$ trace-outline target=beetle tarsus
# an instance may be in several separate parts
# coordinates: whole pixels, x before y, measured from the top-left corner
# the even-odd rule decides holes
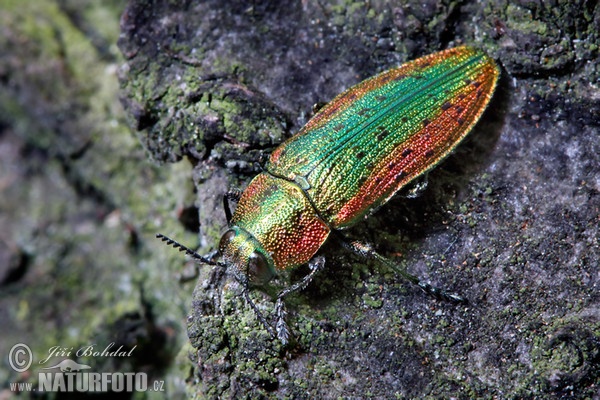
[[[459,304],[466,304],[469,302],[465,298],[457,294],[453,293],[449,293],[441,289],[434,287],[427,283],[419,281],[418,285],[424,292],[438,299],[449,302]]]
[[[275,311],[276,309],[276,316],[277,320],[276,325],[277,338],[281,341],[284,346],[288,344],[290,335],[289,328],[286,322],[287,310],[286,312],[284,301],[280,298],[278,298],[276,304]]]

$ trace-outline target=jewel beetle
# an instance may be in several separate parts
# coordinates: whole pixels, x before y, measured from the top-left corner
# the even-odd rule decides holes
[[[220,261],[215,262],[159,233],[159,238],[204,263],[228,268],[240,283],[245,297],[266,329],[286,344],[290,334],[285,319],[284,297],[290,293],[304,288],[324,265],[324,258],[314,256],[330,235],[340,236],[340,231],[352,226],[382,206],[399,190],[434,167],[450,153],[469,132],[485,110],[494,92],[500,72],[496,62],[477,48],[461,46],[425,56],[374,76],[346,90],[320,109],[301,130],[274,150],[262,172],[252,180],[243,193],[231,192],[223,199],[229,226],[218,246]],[[304,278],[281,291],[276,300],[276,326],[269,324],[248,296],[249,287],[266,283],[279,272],[292,269],[307,263],[311,270]],[[462,301],[461,297],[430,286],[374,251],[370,245],[342,239],[344,246],[356,253],[376,259],[398,271],[402,276],[433,295],[452,301]],[[227,199],[236,200],[238,204],[232,216]]]

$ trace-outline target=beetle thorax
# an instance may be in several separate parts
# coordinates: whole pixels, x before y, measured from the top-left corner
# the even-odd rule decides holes
[[[236,257],[231,253],[227,254],[234,263],[243,262],[240,258],[247,257],[254,251],[264,254],[269,264],[277,271],[294,268],[309,261],[328,236],[330,230],[326,223],[322,220],[301,188],[295,183],[263,172],[253,179],[239,201],[230,225],[235,229],[235,240],[230,243],[236,249],[225,249],[230,252],[237,252]],[[224,237],[233,236],[230,230]]]

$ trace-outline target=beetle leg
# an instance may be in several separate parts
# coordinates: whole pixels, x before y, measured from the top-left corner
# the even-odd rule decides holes
[[[275,332],[272,327],[266,320],[256,305],[252,300],[249,295],[249,290],[247,286],[245,285],[242,292],[246,300],[246,301],[251,307],[255,314],[258,319],[273,338],[274,337],[276,336]]]
[[[226,193],[224,194],[223,199],[223,205],[226,218],[228,224],[230,223],[232,216],[232,214],[230,206],[229,201],[235,201],[236,203],[240,200],[242,193],[242,191],[238,189],[231,189]]]
[[[426,173],[415,180],[411,182],[407,192],[404,196],[405,198],[412,199],[422,196],[426,189],[428,185],[428,174],[430,173]]]
[[[324,268],[325,261],[325,257],[319,256],[312,259],[309,263],[310,272],[299,281],[289,287],[285,288],[278,294],[275,308],[277,321],[276,324],[277,336],[284,345],[287,345],[290,334],[289,329],[285,320],[287,313],[283,299],[283,298],[291,293],[302,290],[308,286],[318,271]]]
[[[281,298],[278,298],[276,304],[275,309],[277,321],[276,324],[276,328],[277,336],[284,346],[288,343],[290,334],[288,326],[286,322],[287,312],[284,303]]]
[[[389,267],[398,273],[407,280],[420,287],[426,293],[438,299],[454,303],[459,303],[466,304],[467,300],[463,297],[454,293],[449,293],[444,290],[434,287],[427,283],[422,281],[420,278],[408,272],[390,260],[377,253],[370,244],[367,244],[356,241],[347,242],[342,240],[343,245],[355,253],[364,257],[375,259],[385,265]]]

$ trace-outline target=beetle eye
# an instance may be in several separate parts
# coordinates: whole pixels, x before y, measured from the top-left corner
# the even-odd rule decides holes
[[[257,284],[264,284],[268,282],[273,276],[271,269],[264,255],[256,251],[254,251],[248,259],[248,277],[251,282]]]
[[[233,240],[236,236],[236,232],[233,230],[228,230],[222,237],[219,244],[219,252],[223,255],[223,251],[231,240]]]

